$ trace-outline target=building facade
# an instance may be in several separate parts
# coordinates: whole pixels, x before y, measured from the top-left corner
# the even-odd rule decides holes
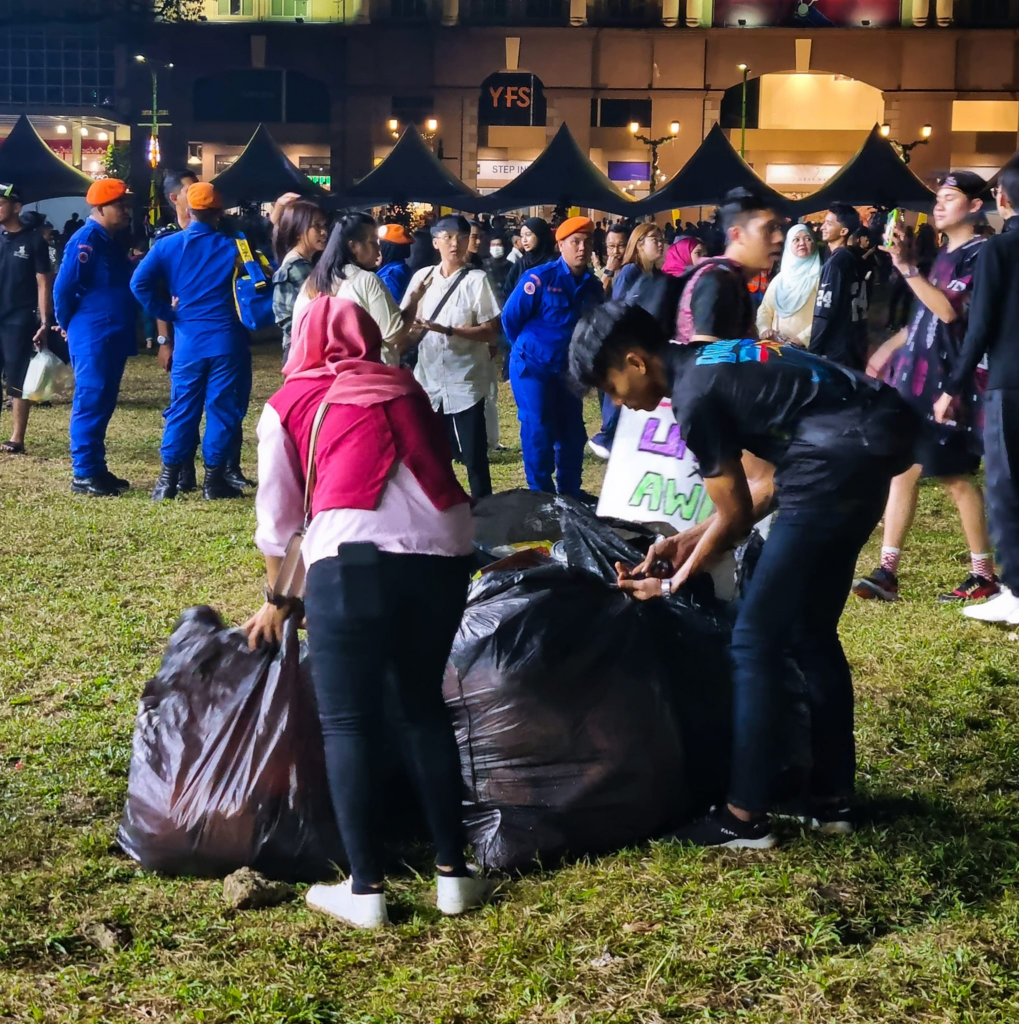
[[[1019,6],[1015,0],[636,0],[183,0],[161,7],[162,18],[138,18],[136,9],[90,23],[19,24],[0,30],[0,121],[22,112],[58,123],[101,116],[122,126],[115,138],[131,138],[134,172],[144,180],[153,70],[158,84],[163,165],[189,164],[209,178],[231,162],[261,120],[296,164],[337,187],[360,178],[393,147],[393,130],[416,122],[454,173],[483,191],[498,188],[533,160],[563,122],[609,176],[639,196],[647,193],[650,153],[635,134],[668,140],[659,147],[660,172],[667,177],[681,166],[716,122],[763,178],[790,196],[812,192],[855,152],[874,123],[885,123],[892,138],[905,145],[919,140],[928,124],[931,136],[911,150],[911,167],[928,179],[954,165],[992,173],[1016,151],[1019,119],[1016,79]]]

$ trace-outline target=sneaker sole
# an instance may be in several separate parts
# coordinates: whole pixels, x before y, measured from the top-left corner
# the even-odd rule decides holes
[[[846,837],[854,834],[854,827],[851,822],[842,821],[822,822],[817,819],[810,820],[810,827],[815,831],[827,836],[841,836]]]
[[[338,913],[333,909],[306,897],[306,905],[313,909],[347,925],[364,930],[373,930],[387,926],[389,923],[388,913],[375,923],[368,924],[348,918]]]
[[[887,603],[893,603],[899,601],[899,595],[884,591],[865,580],[860,579],[854,582],[852,590],[853,594],[862,599],[878,599]]]
[[[718,848],[739,849],[756,849],[761,850],[772,849],[778,845],[778,840],[774,835],[769,834],[759,839],[735,839],[725,843],[719,844]]]

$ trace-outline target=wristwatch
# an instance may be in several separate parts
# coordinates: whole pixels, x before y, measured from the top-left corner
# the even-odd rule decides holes
[[[158,346],[162,346],[169,343],[169,339],[166,337],[161,335],[157,337]]]
[[[662,595],[664,597],[669,597],[673,592],[673,578],[660,579]]]

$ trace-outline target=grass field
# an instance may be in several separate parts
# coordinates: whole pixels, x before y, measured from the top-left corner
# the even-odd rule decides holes
[[[772,854],[694,852],[656,844],[510,882],[507,899],[473,917],[443,921],[428,901],[432,884],[410,872],[391,881],[396,927],[382,935],[352,934],[295,902],[267,911],[229,912],[217,881],[170,880],[145,873],[112,845],[125,788],[136,702],[181,608],[207,602],[237,622],[260,602],[260,559],[252,544],[253,501],[206,503],[196,496],[155,506],[146,495],[155,477],[167,383],[151,357],[132,360],[110,435],[110,466],[138,487],[120,500],[82,500],[69,493],[66,403],[33,413],[27,456],[0,459],[0,1021],[187,1021],[250,1024],[443,1022],[641,1022],[715,1020],[758,1022],[1005,1022],[1019,1019],[1019,711],[1016,634],[970,623],[933,599],[965,575],[965,548],[954,514],[937,488],[926,487],[903,569],[904,601],[898,606],[852,603],[842,627],[857,683],[860,791],[867,825],[852,839],[821,839],[794,833]],[[499,489],[523,483],[514,412],[507,393],[503,402],[504,442],[493,473]],[[254,470],[254,424],[262,401],[278,384],[276,351],[259,351],[245,465]],[[104,951],[84,936],[95,921],[129,927],[124,948]],[[590,462],[585,485],[596,489],[601,466]]]

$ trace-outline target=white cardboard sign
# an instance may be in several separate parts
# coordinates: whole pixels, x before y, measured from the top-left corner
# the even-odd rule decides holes
[[[654,412],[644,412],[622,408],[596,513],[633,522],[665,522],[681,533],[706,519],[714,509],[697,466],[697,461],[682,439],[669,402],[666,398]]]

